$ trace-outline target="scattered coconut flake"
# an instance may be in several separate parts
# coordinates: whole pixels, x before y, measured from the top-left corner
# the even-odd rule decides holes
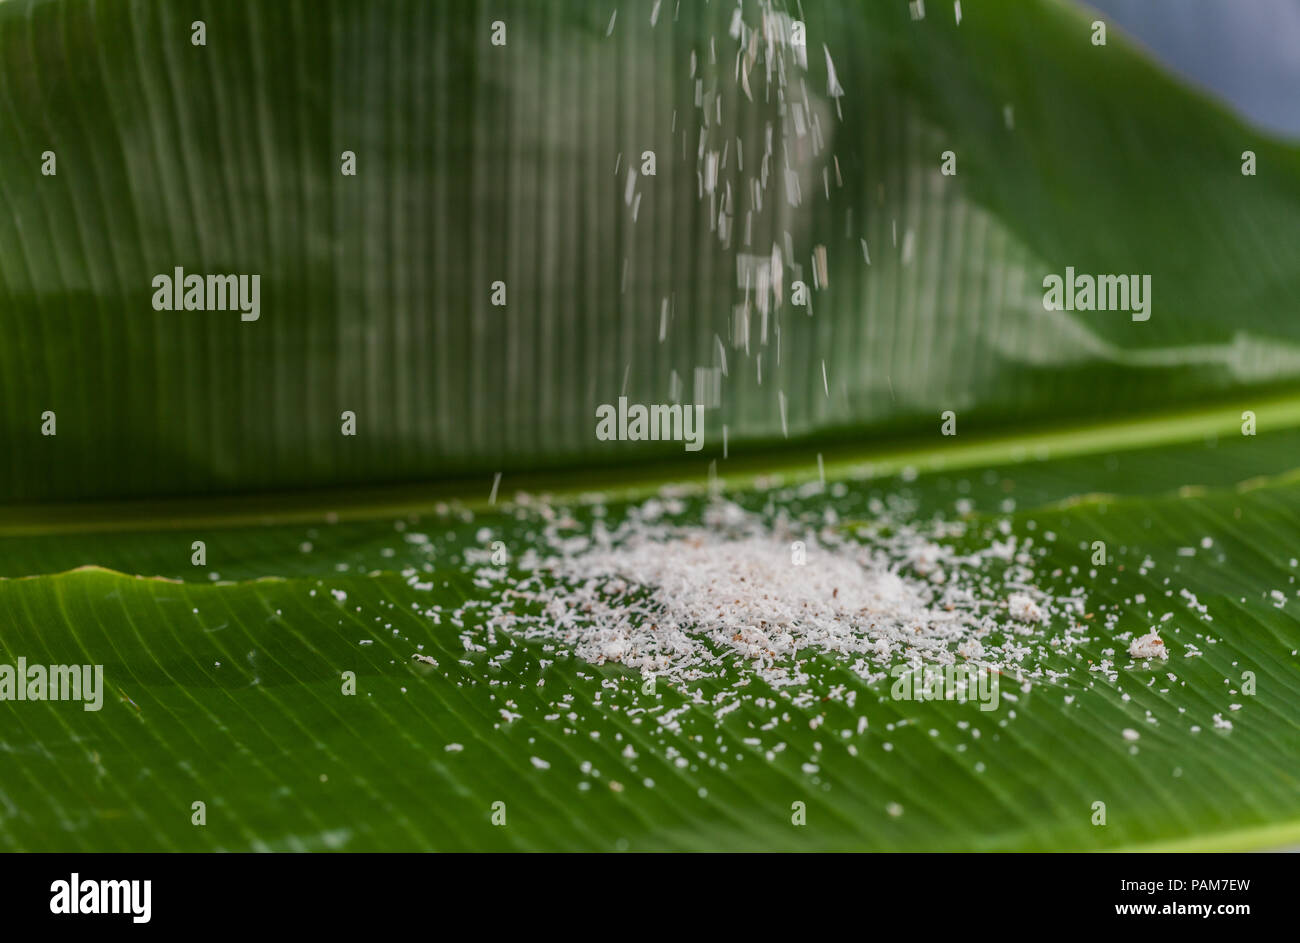
[[[1155,629],[1147,634],[1133,640],[1128,649],[1130,656],[1139,660],[1156,658],[1167,659],[1168,655],[1164,642]]]

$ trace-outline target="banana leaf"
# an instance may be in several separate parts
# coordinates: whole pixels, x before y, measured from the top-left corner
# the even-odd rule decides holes
[[[944,3],[503,3],[0,0],[0,664],[102,665],[103,706],[0,699],[0,848],[7,850],[983,850],[1280,848],[1300,842],[1300,628],[1296,623],[1299,403],[1300,157],[1166,72],[1116,30],[1094,46],[1091,11],[1061,0]],[[591,665],[540,640],[502,634],[482,652],[464,647],[483,593],[466,553],[500,539],[516,559],[539,540],[539,506],[618,519],[667,489],[686,496],[681,520],[702,523],[717,500],[824,515],[850,540],[873,528],[879,502],[904,500],[914,521],[961,521],[959,545],[1006,533],[1033,542],[1056,593],[1086,585],[1097,631],[1053,663],[1055,683],[1006,684],[1002,708],[897,699],[826,655],[804,656],[823,698],[805,703],[776,688],[718,717],[716,703],[742,674],[653,689],[620,664]],[[618,400],[708,403],[705,447],[597,440],[595,408]],[[1066,271],[1150,275],[1150,320],[1115,311],[1045,310],[1042,280]],[[176,272],[260,276],[260,311],[156,310],[154,278]],[[1152,624],[1171,646],[1168,664],[1092,671]],[[754,281],[772,255],[811,290],[807,306]],[[1106,543],[1112,563],[1095,567],[1093,542]],[[960,434],[940,435],[948,409]]]

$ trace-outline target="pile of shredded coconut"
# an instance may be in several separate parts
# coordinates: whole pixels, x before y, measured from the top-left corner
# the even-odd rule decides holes
[[[806,682],[809,655],[834,657],[871,682],[885,677],[891,664],[966,661],[995,670],[1025,670],[1026,640],[1049,624],[1053,613],[1083,607],[1080,599],[1056,600],[1033,586],[1013,538],[964,557],[909,530],[894,529],[888,539],[865,542],[849,539],[830,528],[800,530],[788,520],[769,521],[722,501],[705,514],[705,526],[664,524],[658,502],[649,502],[612,531],[596,526],[590,536],[568,534],[563,520],[547,527],[547,552],[531,551],[521,563],[526,575],[518,579],[496,571],[479,571],[506,580],[486,619],[488,628],[556,641],[591,663],[617,662],[646,674],[681,682],[712,676],[731,663],[757,673],[775,687]],[[997,593],[982,575],[991,560],[1007,570]]]

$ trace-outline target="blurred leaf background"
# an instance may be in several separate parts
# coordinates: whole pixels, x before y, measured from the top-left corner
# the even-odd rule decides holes
[[[635,403],[695,399],[695,369],[726,365],[720,408],[708,410],[708,458],[729,450],[830,439],[864,446],[932,431],[943,408],[959,411],[964,435],[1202,403],[1226,393],[1284,388],[1300,371],[1294,301],[1300,290],[1300,152],[1257,133],[1138,54],[1119,32],[1093,47],[1087,10],[1058,1],[965,3],[960,26],[946,3],[913,22],[907,3],[806,3],[807,70],[785,48],[785,83],[754,69],[749,100],[739,84],[731,4],[703,3],[653,4],[348,2],[9,2],[0,5],[0,320],[2,369],[0,495],[9,502],[259,490],[398,481],[680,456],[680,445],[617,446],[594,440],[594,407],[625,394]],[[1154,314],[1143,324],[1114,312],[1044,312],[1041,279],[1070,265],[1080,272],[1151,274]],[[263,316],[151,310],[151,278],[181,265],[187,273],[260,273]],[[829,285],[813,293],[810,313],[774,308],[762,343],[756,293],[739,278],[737,255],[770,256],[774,245],[811,286],[813,248],[827,247]],[[654,150],[658,175],[635,180],[635,220],[625,178]],[[701,192],[708,154],[727,155],[714,194]],[[750,194],[772,134],[763,206]],[[736,311],[749,300],[749,352],[738,341]],[[357,412],[360,436],[338,435],[342,410]],[[59,436],[39,435],[44,410],[57,412]],[[41,177],[39,154],[57,153],[58,176]],[[205,20],[208,46],[190,45],[191,21]],[[1239,173],[1244,149],[1258,154],[1259,176]],[[957,176],[938,173],[943,150],[957,154]],[[494,20],[508,23],[507,46],[490,45]],[[357,154],[357,176],[340,175],[342,151]],[[507,307],[489,303],[495,280],[507,283]],[[801,192],[794,206],[782,180],[788,168]],[[844,93],[828,95],[828,60]],[[762,6],[748,3],[747,23],[761,23]]]

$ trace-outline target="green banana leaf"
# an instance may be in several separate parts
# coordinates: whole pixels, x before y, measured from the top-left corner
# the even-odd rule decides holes
[[[36,664],[103,664],[106,694],[99,713],[68,703],[5,703],[0,835],[6,848],[83,850],[680,849],[1030,850],[1282,847],[1300,840],[1299,754],[1295,532],[1300,523],[1300,483],[1283,473],[1228,486],[1224,480],[1288,466],[1300,441],[1291,431],[1184,445],[868,478],[845,476],[846,493],[799,498],[799,469],[776,492],[743,487],[726,495],[744,503],[836,508],[849,532],[869,520],[871,499],[906,496],[921,516],[952,511],[961,494],[973,540],[1005,520],[1019,537],[1052,534],[1040,572],[1088,571],[1095,539],[1107,542],[1113,577],[1089,582],[1089,613],[1114,610],[1121,628],[1143,630],[1167,612],[1168,665],[1120,667],[1113,682],[1086,670],[1124,647],[1103,630],[1053,666],[1070,677],[1023,692],[1008,681],[1000,710],[984,714],[969,703],[898,701],[825,655],[807,660],[819,689],[857,692],[856,706],[837,699],[798,704],[776,689],[766,711],[749,702],[718,720],[714,700],[734,678],[645,692],[642,676],[616,665],[593,666],[539,642],[504,636],[484,652],[467,652],[447,616],[481,597],[463,551],[499,539],[522,553],[540,524],[514,509],[409,506],[400,516],[328,515],[276,524],[217,527],[203,518],[140,519],[95,533],[9,536],[0,555],[44,574],[0,581],[4,652]],[[1074,496],[1079,483],[1094,477],[1160,488],[1177,479],[1198,484],[1172,492]],[[191,566],[191,538],[206,540],[207,567]],[[696,518],[709,500],[703,487],[685,517]],[[805,803],[806,825],[790,824],[795,802]],[[1093,824],[1096,802],[1106,803],[1107,823]],[[405,539],[418,530],[437,535],[430,544]],[[1256,694],[1241,694],[1247,671],[1255,677]],[[204,825],[193,824],[195,802],[205,803]],[[347,695],[344,671],[356,674],[355,695]],[[1004,455],[1037,444],[1003,443]]]
[[[777,41],[784,79],[745,57],[750,29],[788,29],[781,6],[733,5],[714,3],[126,2],[0,1],[0,663],[103,665],[104,705],[0,701],[0,848],[7,850],[859,850],[1244,849],[1300,843],[1300,625],[1296,624],[1300,337],[1299,150],[1269,139],[1163,72],[1117,32],[1094,47],[1090,11],[1058,0],[930,5],[918,20],[904,3],[802,3],[806,51]],[[1097,632],[1051,665],[1063,679],[1018,688],[991,714],[962,703],[899,701],[827,656],[803,656],[825,699],[807,703],[775,689],[719,717],[715,703],[741,675],[646,691],[641,676],[511,635],[467,651],[452,612],[474,632],[482,594],[466,551],[501,539],[515,559],[538,541],[540,496],[589,524],[597,491],[615,520],[670,484],[687,496],[680,520],[700,522],[713,500],[835,516],[840,534],[867,540],[880,501],[905,500],[913,521],[963,520],[956,547],[1007,531],[1034,544],[1056,593],[1086,585]],[[700,454],[673,443],[600,443],[592,433],[598,403],[689,400],[726,368]],[[1041,279],[1066,268],[1153,276],[1151,320],[1114,312],[1044,311]],[[151,279],[175,270],[261,274],[261,314],[153,310]],[[808,309],[771,308],[766,336],[744,259],[775,248],[812,285],[819,245],[827,258]],[[1111,634],[1155,625],[1171,644],[1168,664],[1092,672],[1123,646]],[[775,183],[750,204],[772,126]],[[960,435],[940,437],[940,411],[956,411]],[[340,435],[342,411],[356,413],[358,435]],[[1244,150],[1257,154],[1258,175],[1240,173]]]

